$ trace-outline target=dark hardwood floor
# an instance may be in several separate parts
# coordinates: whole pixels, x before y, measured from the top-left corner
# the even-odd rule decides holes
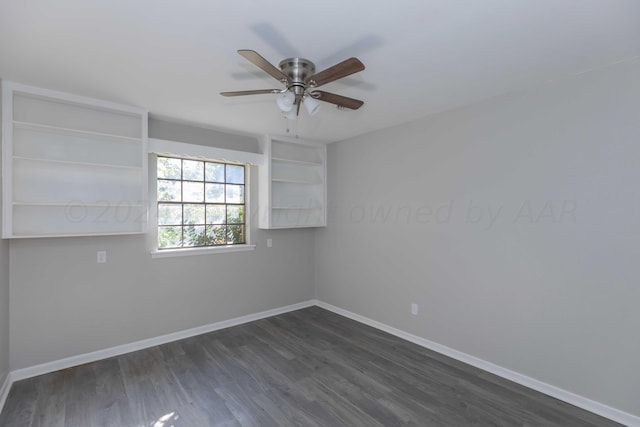
[[[0,418],[1,427],[30,426],[129,426],[133,427],[208,426],[517,426],[614,426],[618,424],[377,330],[316,307],[305,309],[21,381],[14,383]]]

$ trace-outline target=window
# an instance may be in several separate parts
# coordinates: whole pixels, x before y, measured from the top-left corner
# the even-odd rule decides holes
[[[245,165],[211,161],[207,161],[157,156],[157,194],[158,250],[169,249],[220,246],[246,244],[245,196]]]

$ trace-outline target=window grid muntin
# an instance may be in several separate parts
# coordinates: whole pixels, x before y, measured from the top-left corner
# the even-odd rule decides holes
[[[172,246],[160,247],[158,242],[158,250],[185,248],[224,246],[246,244],[246,166],[239,164],[203,160],[194,160],[203,164],[203,180],[184,179],[184,161],[195,161],[190,159],[164,156],[157,156],[161,158],[180,160],[180,179],[172,178],[158,177],[157,180],[180,182],[180,201],[169,200],[165,201],[158,200],[157,205],[158,213],[161,205],[180,205],[182,213],[181,224],[174,224],[158,225],[158,229],[165,227],[180,227],[180,246]],[[184,201],[184,182],[201,183],[203,188],[203,202]],[[201,205],[204,209],[204,223],[185,224],[185,205]],[[204,227],[205,244],[197,245],[185,245],[185,230],[189,227]],[[224,202],[206,202],[206,184],[224,184]],[[224,206],[225,212],[223,223],[207,224],[207,206],[217,206]],[[207,164],[224,166],[224,181],[216,180],[207,181]],[[242,203],[227,202],[227,185],[242,187]],[[242,183],[227,182],[227,166],[242,167]],[[228,208],[230,206],[242,206],[242,222],[228,222]],[[225,242],[207,244],[208,239],[215,243],[217,236],[208,234],[208,228],[215,229],[215,227],[224,227]],[[240,226],[241,240],[229,242],[229,238],[231,227],[237,227]]]

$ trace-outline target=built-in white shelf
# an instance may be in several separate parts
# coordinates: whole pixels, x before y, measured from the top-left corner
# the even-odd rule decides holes
[[[3,217],[2,232],[4,238],[134,234],[146,232],[147,213],[147,111],[138,108],[2,81],[3,184]]]
[[[299,164],[304,165],[318,166],[322,166],[324,164],[321,162],[307,161],[291,159],[284,158],[278,157],[272,157],[272,161],[276,163],[280,162],[283,163]]]
[[[326,226],[326,145],[280,137],[266,136],[262,141],[265,158],[265,165],[260,168],[260,186],[259,190],[260,220],[259,227],[265,229],[315,227]]]
[[[113,168],[125,170],[139,170],[139,167],[132,166],[128,166],[116,164],[100,163],[82,162],[62,160],[42,158],[28,157],[17,156],[13,156],[13,160],[42,163],[54,164],[58,164],[70,166],[75,166],[79,167],[83,166],[93,168],[95,167],[100,168]]]
[[[294,179],[276,178],[272,178],[272,182],[292,183],[295,184],[312,185],[317,184],[319,185],[323,183],[321,182],[302,179]]]
[[[41,206],[62,207],[71,206],[94,207],[113,207],[113,205],[109,203],[95,203],[91,204],[81,203],[73,203],[75,202],[67,203],[37,203],[27,202],[14,202],[13,205],[16,206]],[[118,206],[120,206],[123,208],[127,208],[129,207],[136,208],[145,207],[141,204],[122,204]]]
[[[105,138],[122,141],[127,141],[135,144],[139,144],[141,138],[130,137],[91,131],[66,128],[62,127],[25,122],[13,120],[14,129],[24,129],[38,131],[43,131],[48,134],[57,133],[69,135],[76,135],[80,136],[82,135],[92,137]]]

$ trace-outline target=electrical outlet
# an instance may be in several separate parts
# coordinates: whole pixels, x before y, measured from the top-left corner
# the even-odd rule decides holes
[[[411,314],[413,315],[417,315],[418,313],[418,304],[414,303],[412,303],[411,306]]]
[[[107,252],[105,251],[98,251],[97,254],[97,263],[106,263],[107,261]]]
[[[267,247],[270,248],[273,246],[273,242],[271,238],[268,238],[267,241]]]

